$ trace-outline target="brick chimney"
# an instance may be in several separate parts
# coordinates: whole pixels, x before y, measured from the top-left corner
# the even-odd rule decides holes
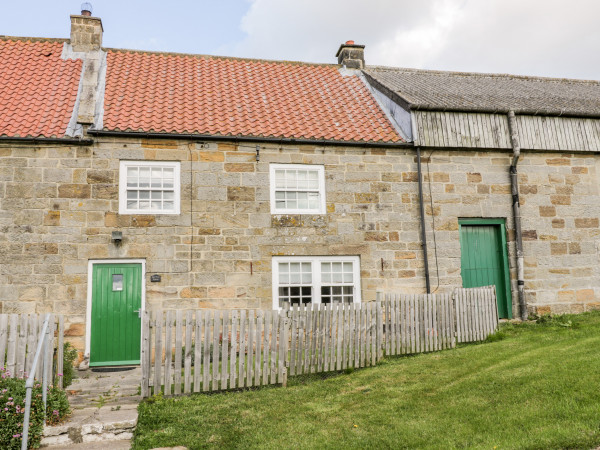
[[[102,44],[103,26],[100,18],[91,16],[91,5],[85,2],[82,6],[81,15],[71,15],[71,28],[70,39],[74,52],[83,52],[100,50]]]
[[[336,56],[338,59],[338,64],[343,65],[351,69],[361,69],[365,67],[364,51],[365,45],[357,45],[351,40],[340,46],[339,50],[337,51]]]

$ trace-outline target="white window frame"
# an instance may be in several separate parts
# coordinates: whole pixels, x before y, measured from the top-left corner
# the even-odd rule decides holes
[[[119,214],[154,215],[176,215],[180,214],[180,204],[181,200],[180,191],[180,162],[176,161],[159,161],[127,160],[121,160],[119,170]],[[174,168],[174,183],[173,187],[174,193],[174,210],[158,210],[154,209],[142,210],[127,209],[127,168],[145,166],[170,168]]]
[[[326,214],[326,195],[324,169],[324,165],[292,164],[270,164],[270,204],[271,214]],[[318,171],[318,179],[319,185],[318,189],[319,195],[319,207],[315,209],[294,209],[290,208],[278,209],[276,206],[275,196],[276,188],[276,180],[275,171],[281,169],[314,170]]]
[[[272,305],[274,310],[280,310],[279,303],[279,263],[294,262],[311,262],[312,274],[312,283],[303,286],[312,286],[312,293],[311,298],[312,304],[321,304],[321,288],[322,284],[321,277],[321,262],[353,262],[353,285],[354,289],[353,304],[361,303],[360,256],[274,256],[272,259]]]

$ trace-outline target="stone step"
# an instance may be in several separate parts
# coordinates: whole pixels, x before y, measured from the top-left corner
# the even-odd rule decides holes
[[[74,409],[72,415],[67,423],[50,427],[45,427],[41,443],[43,447],[65,446],[73,444],[129,440],[133,437],[133,433],[137,420],[137,404],[110,406],[104,406],[100,408],[94,408]]]

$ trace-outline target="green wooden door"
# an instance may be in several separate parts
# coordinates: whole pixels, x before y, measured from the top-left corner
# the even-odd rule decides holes
[[[498,313],[500,318],[512,318],[512,299],[510,287],[504,220],[500,219],[463,219],[459,221],[460,227],[461,261],[461,272],[464,288],[495,285],[498,303]]]
[[[141,264],[131,263],[121,264],[94,264],[92,276],[92,300],[91,323],[90,366],[140,364],[140,350],[141,320],[137,311],[141,309],[142,285],[142,269]]]

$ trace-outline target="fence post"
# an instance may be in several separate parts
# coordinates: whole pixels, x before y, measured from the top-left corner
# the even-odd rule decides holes
[[[63,377],[64,369],[63,365],[64,351],[64,316],[60,314],[59,319],[58,328],[57,347],[57,369],[58,387],[63,390]]]
[[[142,311],[142,347],[141,358],[142,374],[141,395],[143,399],[149,396],[149,362],[150,358],[148,353],[149,347],[149,331],[150,333],[149,324],[148,311]]]
[[[382,310],[382,297],[383,297],[381,292],[377,292],[376,311],[376,328],[377,326],[376,335],[376,343],[377,347],[376,362],[383,358],[383,338],[384,338]]]

